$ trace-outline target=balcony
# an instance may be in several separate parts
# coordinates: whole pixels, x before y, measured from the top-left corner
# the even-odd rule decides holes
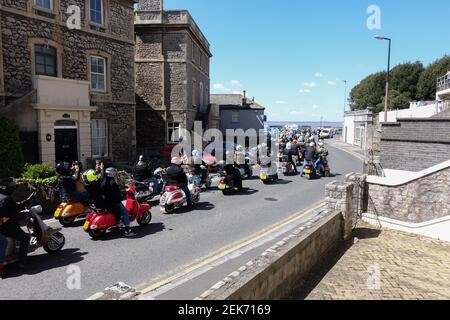
[[[42,76],[33,76],[33,86],[36,91],[36,109],[80,110],[93,111],[90,105],[89,88],[89,82],[85,81],[67,79],[54,77]]]
[[[437,96],[438,100],[444,99],[444,97],[450,97],[450,73],[438,79],[437,84]]]

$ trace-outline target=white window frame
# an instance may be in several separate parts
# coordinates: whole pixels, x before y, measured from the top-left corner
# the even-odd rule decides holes
[[[93,21],[91,15],[91,5],[92,1],[98,1],[96,0],[90,0],[88,1],[89,7],[88,6],[89,15],[89,19],[90,23],[92,23],[100,26],[104,26],[105,22],[104,20],[105,16],[104,11],[104,0],[100,0],[101,6],[100,12],[101,14],[101,23],[97,22],[98,21]]]
[[[107,63],[106,58],[101,56],[91,55],[90,57],[89,55],[90,65],[90,71],[89,69],[90,75],[90,87],[91,91],[96,92],[106,93],[108,91],[107,76],[107,71],[108,73],[107,67]],[[102,89],[94,89],[92,85],[93,78],[92,76],[93,74],[98,75],[103,75],[100,73],[92,72],[92,58],[95,58],[103,60],[103,65],[104,71],[103,76],[104,84],[104,88]]]
[[[91,122],[91,146],[92,158],[99,158],[108,157],[109,153],[109,149],[108,128],[108,121],[105,119],[92,119]],[[100,139],[104,139],[105,152],[104,155],[100,154],[94,154],[94,146],[96,145],[99,152],[97,153],[101,153],[101,143],[99,143]],[[100,123],[104,124],[105,132],[104,136],[99,136],[99,123]]]
[[[240,123],[240,111],[238,110],[232,110],[231,115],[231,122],[234,123]],[[237,118],[236,116],[237,114]]]
[[[49,0],[50,6],[50,8],[48,8],[39,4],[38,1],[40,0],[34,0],[34,6],[38,8],[43,8],[41,9],[53,11],[53,0]]]
[[[181,128],[181,124],[178,122],[169,122],[166,127],[167,139],[167,143],[170,144],[177,144],[180,142]],[[178,139],[176,140],[172,140],[172,138],[170,132],[176,132],[174,131],[178,130]]]

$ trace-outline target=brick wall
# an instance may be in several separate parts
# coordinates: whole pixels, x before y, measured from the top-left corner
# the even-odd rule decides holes
[[[450,119],[433,119],[423,120],[416,119],[412,120],[401,120],[395,124],[382,124],[381,152],[381,163],[384,169],[392,169],[412,171],[420,171],[446,161],[450,159]]]

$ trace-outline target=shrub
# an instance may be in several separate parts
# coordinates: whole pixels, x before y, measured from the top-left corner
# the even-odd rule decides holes
[[[44,163],[40,164],[33,165],[27,164],[25,164],[24,170],[25,170],[23,174],[22,173],[22,178],[27,179],[33,180],[42,179],[46,179],[51,178],[56,176],[56,172],[52,165],[48,163]]]
[[[16,124],[12,121],[4,117],[0,117],[0,177],[15,177],[19,176],[22,172],[24,163],[21,149],[21,145],[19,135],[19,130]]]

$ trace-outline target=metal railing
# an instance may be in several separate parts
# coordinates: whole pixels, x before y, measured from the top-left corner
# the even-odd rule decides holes
[[[450,75],[445,75],[445,76],[438,78],[437,85],[437,90],[438,92],[450,89]]]

